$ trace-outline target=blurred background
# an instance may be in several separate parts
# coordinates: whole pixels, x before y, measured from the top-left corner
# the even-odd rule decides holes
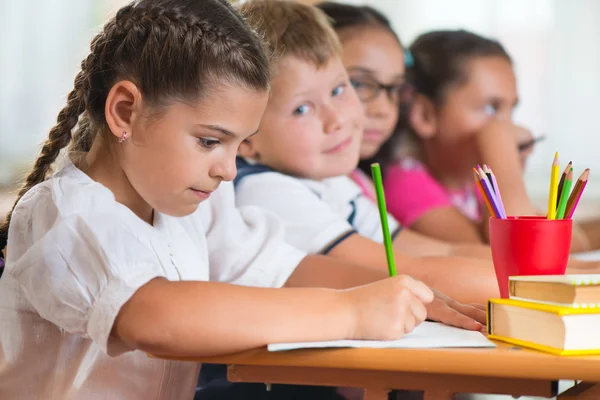
[[[463,28],[498,39],[513,57],[517,74],[521,101],[515,115],[516,121],[532,130],[534,136],[544,134],[548,137],[536,147],[528,165],[526,177],[530,194],[543,205],[547,196],[550,165],[555,151],[559,151],[563,164],[573,159],[576,171],[588,167],[592,169],[592,184],[586,188],[587,204],[600,203],[600,184],[594,185],[594,171],[600,171],[600,128],[596,122],[600,102],[600,1],[594,0],[418,0],[345,0],[352,4],[368,4],[379,9],[389,17],[404,43],[408,44],[419,34],[428,30],[444,28]],[[81,61],[87,55],[90,40],[107,18],[126,2],[122,0],[0,0],[0,93],[0,216],[11,203],[10,192],[33,160],[65,100]]]

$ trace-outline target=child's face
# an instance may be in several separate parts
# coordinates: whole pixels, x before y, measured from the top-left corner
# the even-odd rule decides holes
[[[136,191],[150,206],[165,214],[175,216],[183,216],[194,212],[201,201],[209,197],[222,181],[231,181],[236,175],[235,158],[240,144],[257,130],[260,119],[266,105],[268,94],[227,86],[222,86],[214,88],[208,96],[195,105],[176,103],[172,105],[154,121],[142,118],[132,126],[132,137],[120,146],[123,152],[122,167],[129,181]]]
[[[356,32],[340,33],[343,47],[343,62],[359,96],[364,106],[365,124],[360,153],[361,160],[371,158],[390,137],[397,125],[399,114],[399,102],[405,81],[404,56],[402,48],[395,37],[390,33],[380,28],[366,28]],[[388,91],[381,89],[380,85],[387,85]]]
[[[422,136],[424,131],[427,139],[423,142],[424,146],[428,146],[430,152],[469,156],[473,154],[473,142],[476,135],[492,120],[510,121],[512,117],[512,112],[518,101],[516,80],[511,63],[504,58],[495,56],[473,58],[466,63],[466,81],[456,85],[448,87],[443,95],[441,105],[433,105],[431,115],[426,118],[422,115],[416,119],[414,114],[425,109],[421,107],[412,109],[411,121],[420,121],[426,129],[415,128],[416,133]]]
[[[475,138],[491,120],[511,121],[512,112],[518,101],[515,75],[509,61],[504,58],[495,56],[473,58],[466,63],[466,81],[447,88],[442,95],[441,105],[437,105],[418,95],[411,110],[410,118],[413,129],[423,139],[421,144],[428,158],[433,159],[447,170],[461,171],[468,176],[473,165],[481,163]]]
[[[461,85],[448,88],[443,98],[443,103],[437,110],[436,116],[437,126],[437,135],[439,140],[452,142],[461,140],[472,136],[482,130],[485,125],[492,119],[507,121],[511,120],[513,110],[518,101],[516,80],[511,63],[503,57],[492,56],[494,57],[479,57],[472,59],[467,63],[466,69],[467,82]]]
[[[265,112],[259,126],[259,134],[252,138],[249,144],[242,145],[240,155],[254,159],[274,169],[294,176],[317,180],[347,174],[357,167],[363,118],[361,105],[349,82],[347,74],[340,59],[334,56],[325,66],[318,68],[312,63],[290,55],[279,60],[276,73],[271,83],[271,91]]]

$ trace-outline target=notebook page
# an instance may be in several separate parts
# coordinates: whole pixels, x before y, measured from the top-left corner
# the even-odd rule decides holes
[[[452,348],[495,347],[495,344],[490,341],[480,332],[464,330],[439,323],[425,321],[409,334],[398,340],[393,341],[349,340],[327,341],[272,344],[268,345],[268,351],[280,351],[309,348],[333,348],[337,347],[366,348]]]

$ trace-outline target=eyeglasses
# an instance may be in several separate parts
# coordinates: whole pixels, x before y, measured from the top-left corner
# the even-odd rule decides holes
[[[414,91],[412,85],[405,82],[404,83],[389,85],[385,85],[373,79],[365,78],[350,78],[350,81],[356,92],[360,100],[365,103],[373,100],[377,98],[382,90],[385,91],[390,102],[397,105],[405,103],[410,103],[413,97]]]

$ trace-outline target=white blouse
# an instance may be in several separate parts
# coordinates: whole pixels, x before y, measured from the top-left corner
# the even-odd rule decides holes
[[[347,176],[332,177],[319,181],[297,178],[274,171],[265,171],[258,173],[249,173],[240,168],[236,186],[236,204],[241,207],[257,206],[265,209],[279,217],[285,224],[286,241],[307,253],[327,253],[334,247],[349,236],[349,232],[353,231],[376,242],[383,243],[383,237],[377,205],[363,194],[361,188]],[[391,233],[397,234],[402,226],[389,214],[388,222]]]
[[[190,216],[178,218],[156,213],[153,226],[145,223],[126,207],[116,202],[112,192],[86,175],[69,162],[60,172],[32,189],[22,198],[14,212],[10,228],[5,271],[0,281],[0,399],[42,399],[46,400],[91,399],[191,399],[197,382],[199,364],[153,359],[109,335],[121,306],[142,286],[153,278],[162,277],[172,280],[219,281],[251,286],[278,287],[283,285],[305,254],[283,242],[283,226],[278,219],[257,208],[236,208],[232,184],[224,183]]]

